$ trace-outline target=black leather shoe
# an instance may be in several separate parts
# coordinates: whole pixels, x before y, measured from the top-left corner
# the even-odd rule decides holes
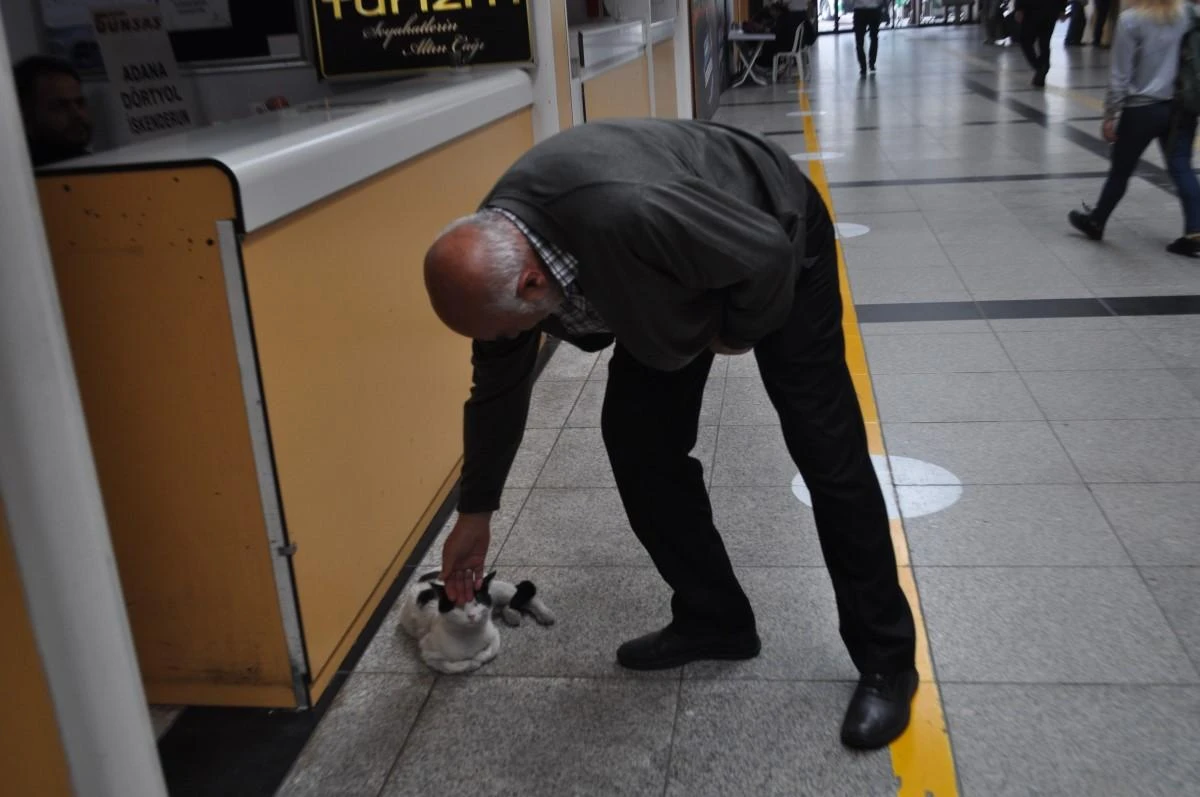
[[[682,635],[669,626],[664,629],[624,643],[618,648],[617,657],[619,664],[628,669],[645,671],[675,668],[697,660],[742,660],[756,657],[761,649],[761,641],[754,630],[730,636],[713,636],[695,637]]]
[[[841,732],[842,744],[855,749],[872,750],[882,748],[900,736],[909,724],[912,699],[918,687],[918,674],[914,669],[896,674],[869,673],[862,676],[847,711]]]
[[[1200,256],[1200,239],[1189,237],[1181,237],[1170,244],[1166,247],[1168,252],[1193,258]]]
[[[1088,209],[1085,204],[1085,211],[1071,211],[1068,217],[1069,223],[1077,230],[1083,233],[1090,239],[1095,241],[1099,241],[1103,239],[1104,231],[1104,227],[1097,222],[1090,212],[1084,212]]]

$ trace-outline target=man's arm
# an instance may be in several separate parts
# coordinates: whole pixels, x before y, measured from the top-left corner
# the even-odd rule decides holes
[[[464,461],[458,510],[464,514],[490,512],[498,508],[503,487],[522,439],[529,407],[540,332],[530,331],[510,340],[474,343],[472,361],[474,370],[472,391],[464,409]]]
[[[797,268],[795,245],[778,219],[738,200],[695,177],[641,187],[636,219],[640,226],[636,251],[647,263],[671,274],[688,287],[722,293],[724,313],[720,340],[730,349],[747,349],[784,324],[791,309]],[[803,223],[798,216],[792,222],[798,229]]]

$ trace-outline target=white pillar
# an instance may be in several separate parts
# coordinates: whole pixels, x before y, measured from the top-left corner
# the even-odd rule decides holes
[[[0,317],[0,488],[25,597],[77,797],[165,797],[166,791],[135,656],[69,350],[11,75],[8,48],[0,19],[0,136]]]
[[[535,64],[533,75],[533,89],[534,103],[532,111],[535,143],[542,141],[558,132],[560,126],[554,52],[554,35],[551,17],[551,2],[563,0],[530,0],[530,12],[532,16]],[[563,78],[569,80],[569,75]]]
[[[691,29],[691,13],[689,0],[678,0],[674,43],[676,67],[677,113],[679,119],[694,119],[693,94],[694,68],[692,52]]]

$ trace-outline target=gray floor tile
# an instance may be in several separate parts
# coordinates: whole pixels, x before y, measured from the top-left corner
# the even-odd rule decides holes
[[[495,557],[511,530],[529,494],[529,490],[524,488],[509,488],[502,491],[500,508],[493,515],[491,521],[492,544],[489,556]],[[441,550],[446,538],[453,529],[459,516],[455,510],[450,516],[434,541],[430,545],[421,561],[421,568],[439,567],[441,562]]]
[[[393,764],[404,745],[434,682],[432,675],[357,674],[349,677],[297,760],[283,785],[276,793],[280,797],[375,797],[383,786]]]
[[[1115,316],[1099,316],[1095,317],[1065,318],[992,319],[988,323],[995,332],[1019,332],[1023,331],[1050,332],[1068,331],[1073,332],[1090,332],[1098,330],[1121,330],[1125,329],[1122,319]]]
[[[1193,327],[1159,328],[1146,328],[1138,330],[1137,334],[1148,347],[1153,350],[1169,368],[1200,368],[1200,325]]]
[[[913,335],[957,333],[985,333],[990,332],[987,321],[980,319],[973,320],[915,322],[882,322],[860,323],[860,331],[863,336]]]
[[[970,301],[970,295],[954,270],[937,267],[908,267],[904,268],[861,268],[852,271],[850,281],[855,301],[862,303],[878,303],[902,301],[915,302]]]
[[[519,794],[525,797],[610,797],[614,795],[657,797],[663,792],[677,701],[677,685],[673,682],[469,678],[443,679],[436,685],[381,797],[425,797],[444,794],[496,797]]]
[[[1196,666],[1200,668],[1200,603],[1200,567],[1170,567],[1166,568],[1142,568],[1142,574],[1171,626],[1181,640]]]
[[[597,358],[595,364],[588,376],[589,381],[606,381],[608,377],[608,366],[615,348],[614,346],[610,346],[597,353]]]
[[[787,451],[779,428],[770,426],[722,426],[719,431],[716,456],[713,469],[712,486],[755,486],[778,487],[790,485],[793,478],[798,472]]]
[[[564,341],[558,345],[554,354],[544,369],[540,377],[541,381],[562,380],[586,380],[594,368],[600,354],[584,352],[573,345]]]
[[[1200,566],[1200,483],[1182,484],[1096,484],[1091,488],[1100,506],[1136,564],[1170,566],[1183,565]]]
[[[615,482],[599,428],[567,428],[562,430],[559,438],[553,449],[535,486],[546,488],[575,487],[615,487]],[[691,455],[704,465],[706,473],[711,472],[717,432],[717,427],[701,427],[698,432],[697,443]]]
[[[559,429],[527,429],[517,453],[506,484],[510,488],[528,488],[533,486],[542,470],[559,435]]]
[[[872,374],[917,373],[992,372],[1013,370],[1012,364],[993,334],[972,334],[953,333],[947,334],[881,336],[863,337]]]
[[[585,382],[581,380],[564,380],[560,381],[539,381],[533,387],[527,423],[527,428],[559,428],[563,426],[575,405]]]
[[[883,421],[918,422],[1035,420],[1043,420],[1042,414],[1017,373],[988,373],[916,374],[876,374],[873,379],[880,416]]]
[[[789,486],[774,487],[713,487],[710,492],[715,524],[722,534],[729,557],[735,566],[824,566],[811,509],[797,499]]]
[[[565,426],[574,428],[585,427],[598,428],[601,423],[603,402],[607,386],[606,382],[589,380],[583,388],[566,422]]]
[[[513,581],[530,580],[536,585],[539,595],[556,615],[557,624],[545,628],[528,620],[519,628],[507,628],[501,622],[502,647],[498,657],[478,673],[483,676],[506,676],[679,679],[679,670],[639,673],[623,669],[616,663],[616,649],[622,642],[668,625],[671,618],[669,588],[652,567],[561,567],[541,568],[516,566],[499,570],[503,576]],[[629,534],[630,546],[641,548],[635,538]]]
[[[1039,683],[1200,683],[1200,679],[1135,568],[960,568],[922,567],[915,569],[939,680],[952,682]]]
[[[1011,484],[1074,483],[1081,479],[1048,425],[1043,422],[974,422],[970,423],[888,423],[883,426],[889,455],[910,457],[932,463],[950,471],[964,484]]]
[[[761,682],[738,683],[714,682],[688,682],[683,685],[667,792],[672,797],[703,797],[820,795],[824,797],[887,797],[896,794],[896,785],[887,751],[857,755],[841,747],[836,733],[852,690],[850,684]]]
[[[1119,538],[1114,533],[1086,487],[1082,485],[1035,485],[1001,486],[969,485],[954,505],[938,513],[905,519],[905,527],[913,564],[946,566],[1015,565],[1131,565]],[[901,501],[905,491],[919,488],[900,487]]]
[[[569,427],[597,427],[601,425],[603,402],[607,383],[600,381],[588,381],[584,387],[565,425]],[[700,426],[713,426],[718,425],[725,386],[723,378],[710,374],[704,393],[699,420]]]
[[[1055,431],[1087,482],[1200,482],[1200,424],[1186,420],[1117,420],[1113,421],[1072,421],[1054,422]]]
[[[833,589],[824,567],[787,568],[783,567],[744,568],[737,569],[738,577],[755,610],[763,650],[756,659],[733,662],[699,662],[687,666],[684,679],[819,680],[855,680],[858,675],[839,636]]]
[[[779,417],[772,405],[760,378],[731,378],[726,381],[720,421],[721,425],[779,425]]]
[[[943,684],[942,693],[964,797],[1033,797],[1037,795],[1137,795],[1141,797],[1178,797],[1193,793],[1200,778],[1200,758],[1194,741],[1200,733],[1200,688],[1161,686],[962,685]]]
[[[616,489],[568,489],[534,489],[497,559],[497,566],[505,568],[532,566],[652,566],[651,561],[633,533]]]
[[[1200,418],[1200,399],[1195,396],[1170,372],[1161,369],[1140,371],[1027,372],[1023,375],[1027,385],[1050,420]]]
[[[1071,331],[1061,330],[1052,335],[1047,335],[1042,332],[1002,332],[997,334],[1019,371],[1057,371],[1147,369],[1162,368],[1163,364],[1131,331],[1113,330]]]
[[[1194,395],[1200,398],[1200,368],[1195,369],[1173,369],[1172,372],[1183,384],[1191,389]]]

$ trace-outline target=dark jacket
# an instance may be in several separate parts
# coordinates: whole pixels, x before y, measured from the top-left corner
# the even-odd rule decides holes
[[[805,211],[810,185],[785,151],[757,136],[711,122],[633,120],[593,123],[563,132],[532,148],[500,180],[483,204],[512,211],[536,232],[579,259],[579,288],[618,339],[640,363],[667,371],[684,367],[718,338],[731,347],[749,347],[784,324],[790,311],[797,272],[805,266]],[[474,343],[474,385],[465,410],[465,460],[459,509],[465,513],[495,509],[525,427],[539,332],[530,332],[514,340]],[[609,344],[610,337],[573,341],[590,350]],[[551,319],[539,330],[562,336],[562,329]]]

